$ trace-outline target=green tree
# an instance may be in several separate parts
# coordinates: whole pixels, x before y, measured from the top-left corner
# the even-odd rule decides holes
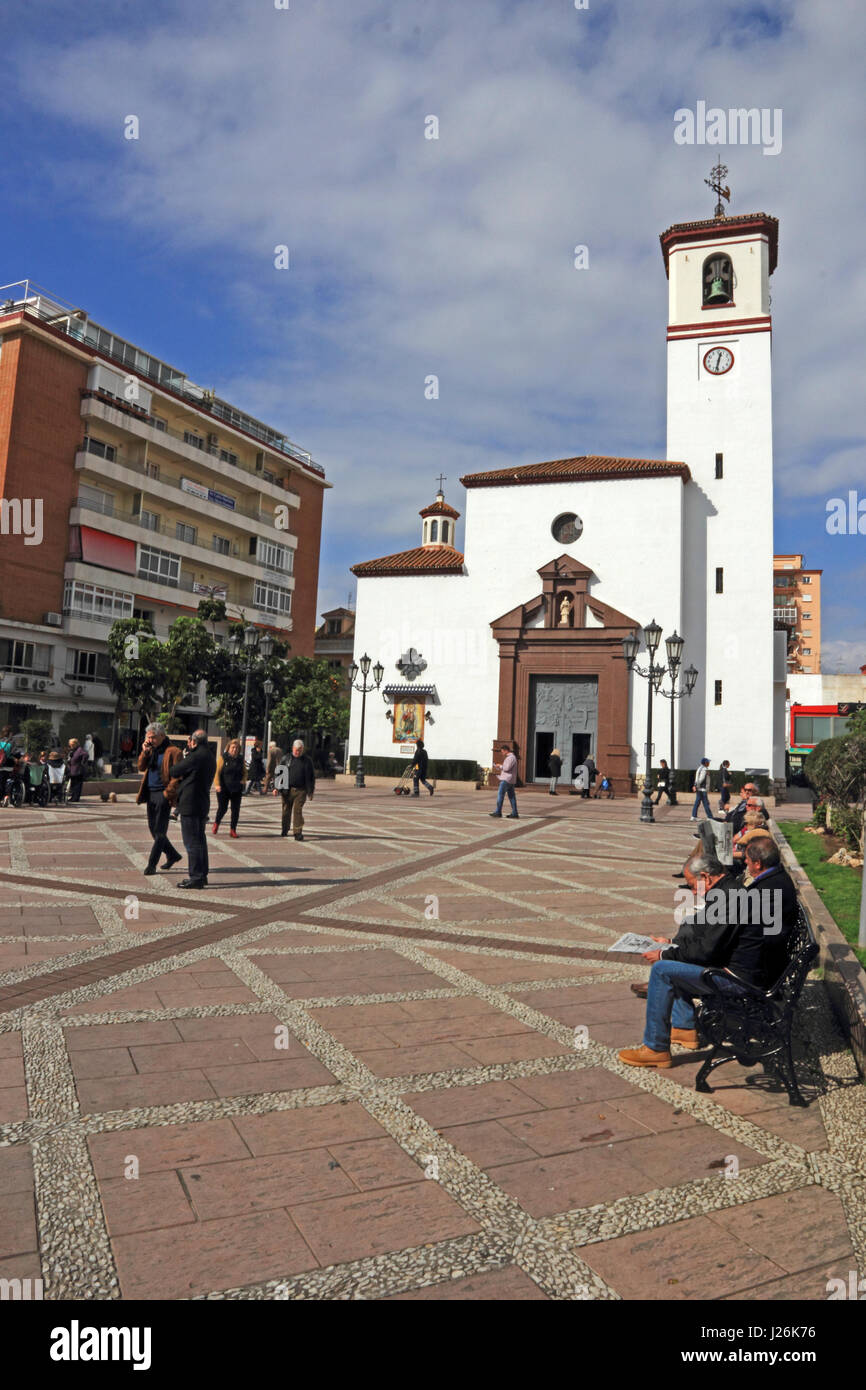
[[[210,622],[212,626],[212,634],[215,635],[217,622],[225,621],[227,615],[225,601],[221,599],[210,598],[200,600],[197,611],[197,616],[204,622]]]
[[[273,710],[272,717],[277,738],[286,747],[290,738],[302,734],[321,738],[327,734],[337,738],[345,738],[348,732],[349,716],[349,702],[340,679],[328,666],[326,661],[297,656],[286,664],[287,691]]]
[[[161,700],[164,681],[162,647],[155,635],[151,623],[134,618],[116,620],[108,633],[109,683],[117,698],[117,712],[139,710],[147,717],[157,708]]]
[[[43,717],[34,716],[21,722],[20,733],[24,740],[26,752],[38,753],[44,750],[48,750],[52,747],[53,731],[51,720]]]
[[[179,706],[192,685],[203,679],[207,681],[210,677],[215,643],[204,622],[197,616],[179,616],[171,625],[166,642],[162,646],[163,685],[164,705],[171,721],[174,717]]]
[[[216,716],[227,735],[239,735],[241,731],[247,663],[245,651],[236,655],[227,645],[215,645],[210,668],[208,690],[209,698],[216,704]],[[270,702],[271,711],[288,691],[288,666],[285,659],[289,647],[286,643],[276,641],[271,657],[266,661],[260,656],[253,656],[250,673],[247,732],[258,734],[264,727],[265,704],[264,681],[269,678],[273,681],[274,689]],[[243,624],[237,624],[232,626],[242,630]]]
[[[820,742],[806,759],[805,768],[807,777],[829,810],[828,823],[841,833],[852,848],[864,845],[864,813],[866,809],[866,712],[860,712],[851,717],[846,734]]]

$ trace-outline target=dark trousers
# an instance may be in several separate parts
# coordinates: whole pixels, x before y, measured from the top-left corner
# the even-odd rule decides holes
[[[667,796],[669,803],[674,804],[672,793],[672,789],[666,784],[659,784],[657,787],[657,794],[654,802],[655,806],[659,804],[663,795]]]
[[[415,796],[420,795],[419,787],[419,783],[423,784],[427,790],[433,792],[433,785],[420,775],[420,773],[415,773],[413,776],[413,791]]]
[[[179,857],[168,839],[167,831],[171,807],[161,790],[151,790],[148,796],[147,809],[148,825],[153,841],[148,867],[155,869],[162,853],[169,861]]]
[[[243,793],[241,788],[230,791],[222,787],[217,794],[217,808],[215,822],[218,826],[222,821],[229,806],[231,807],[230,824],[231,829],[236,829],[238,823],[240,806]]]
[[[69,778],[69,785],[68,800],[71,802],[76,802],[80,800],[81,793],[84,779],[83,776],[73,776]]]
[[[189,864],[188,877],[192,882],[199,882],[207,877],[209,865],[205,818],[198,816],[190,816],[181,814],[180,819],[183,842],[188,855]]]
[[[262,785],[265,774],[263,770],[260,774],[256,775],[251,774],[247,782],[244,794],[249,794],[252,790],[256,790],[260,795],[264,794]]]

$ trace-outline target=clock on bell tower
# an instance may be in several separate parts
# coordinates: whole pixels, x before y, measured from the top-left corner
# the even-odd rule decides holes
[[[774,713],[774,648],[772,595],[773,493],[770,279],[777,262],[778,220],[763,213],[726,216],[721,203],[731,192],[721,183],[728,171],[719,164],[710,183],[719,196],[715,218],[672,225],[660,238],[669,289],[667,344],[667,458],[687,463],[692,477],[683,494],[682,631],[686,638],[686,656],[702,673],[692,698],[682,701],[678,765],[695,767],[703,755],[715,765],[727,757],[734,769],[752,769],[778,775],[781,731]]]

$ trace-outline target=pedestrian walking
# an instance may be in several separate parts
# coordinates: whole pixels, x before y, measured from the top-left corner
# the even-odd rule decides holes
[[[704,808],[706,817],[712,820],[712,813],[708,797],[709,779],[709,759],[704,757],[696,771],[692,790],[696,795],[690,819],[695,822],[698,818],[697,813],[700,806]]]
[[[661,759],[661,763],[659,771],[657,775],[655,805],[659,805],[662,795],[666,795],[670,804],[674,804],[673,793],[673,775],[665,759]]]
[[[727,808],[731,798],[732,782],[732,775],[730,769],[730,760],[723,760],[720,766],[719,780],[720,782],[720,793],[719,812],[723,815],[727,815]]]
[[[548,769],[550,778],[549,789],[549,794],[553,795],[557,795],[557,783],[562,771],[562,758],[559,750],[554,748],[550,755]]]
[[[503,756],[502,764],[493,764],[493,771],[499,771],[499,786],[496,806],[495,810],[489,813],[492,817],[501,818],[504,799],[507,794],[511,810],[507,818],[519,818],[517,807],[515,788],[517,773],[517,760],[515,754],[504,744],[499,748]]]
[[[263,782],[266,775],[266,770],[261,739],[255,739],[252,748],[248,768],[248,779],[244,794],[249,794],[252,788],[256,788],[259,794],[263,795]]]
[[[188,856],[188,877],[177,885],[184,889],[201,889],[207,886],[209,865],[206,829],[210,807],[210,790],[215,776],[216,762],[214,754],[208,745],[206,731],[199,729],[192,734],[188,742],[186,755],[173,765],[172,772],[173,779],[179,780],[178,806],[183,840]]]
[[[146,876],[155,875],[161,855],[165,856],[163,869],[169,869],[183,857],[172,845],[167,834],[172,804],[165,794],[173,775],[173,769],[182,758],[182,751],[170,743],[164,726],[159,723],[148,724],[138,763],[138,769],[143,775],[135,804],[146,804],[149,829],[153,842],[147,866],[143,872]]]
[[[290,826],[295,839],[299,841],[304,840],[303,831],[304,822],[303,807],[307,800],[312,800],[315,792],[315,771],[311,758],[305,753],[303,740],[297,739],[293,742],[291,753],[283,757],[276,770],[275,778],[276,786],[282,796],[282,836],[288,836]]]
[[[269,745],[264,787],[265,794],[270,791],[277,796],[277,790],[275,784],[276,767],[283,757],[283,754],[277,743],[272,741]]]
[[[68,800],[72,803],[79,803],[86,774],[88,761],[86,749],[77,738],[73,738],[68,741],[69,753],[67,763],[68,770],[69,790]]]
[[[230,836],[237,839],[237,827],[242,796],[244,792],[244,762],[241,751],[240,741],[236,738],[229,741],[224,754],[217,760],[215,787],[217,794],[217,810],[211,833],[216,834],[229,806],[231,807],[230,824]]]
[[[423,783],[431,796],[434,794],[435,787],[426,780],[429,758],[422,739],[417,739],[413,768],[412,769],[413,793],[416,797],[420,796],[419,784]]]
[[[586,756],[585,763],[588,779],[587,786],[583,794],[586,800],[590,798],[592,793],[592,788],[597,776],[597,768],[590,754]]]

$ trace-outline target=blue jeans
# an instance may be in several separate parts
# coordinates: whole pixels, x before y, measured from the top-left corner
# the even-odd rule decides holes
[[[512,813],[517,815],[517,806],[515,790],[513,785],[504,781],[500,781],[496,806],[496,813],[501,815],[504,800],[507,793]]]
[[[712,818],[712,812],[706,790],[702,790],[697,792],[691,814],[696,819],[699,806],[703,805],[707,818]]]
[[[694,997],[719,992],[739,994],[744,993],[730,977],[716,977],[713,985],[705,985],[701,978],[705,966],[674,960],[661,959],[652,966],[649,982],[643,1044],[655,1051],[669,1051],[671,1027],[690,1030],[695,1028],[695,1012],[693,1007],[675,991],[675,986],[687,986],[687,992]]]

